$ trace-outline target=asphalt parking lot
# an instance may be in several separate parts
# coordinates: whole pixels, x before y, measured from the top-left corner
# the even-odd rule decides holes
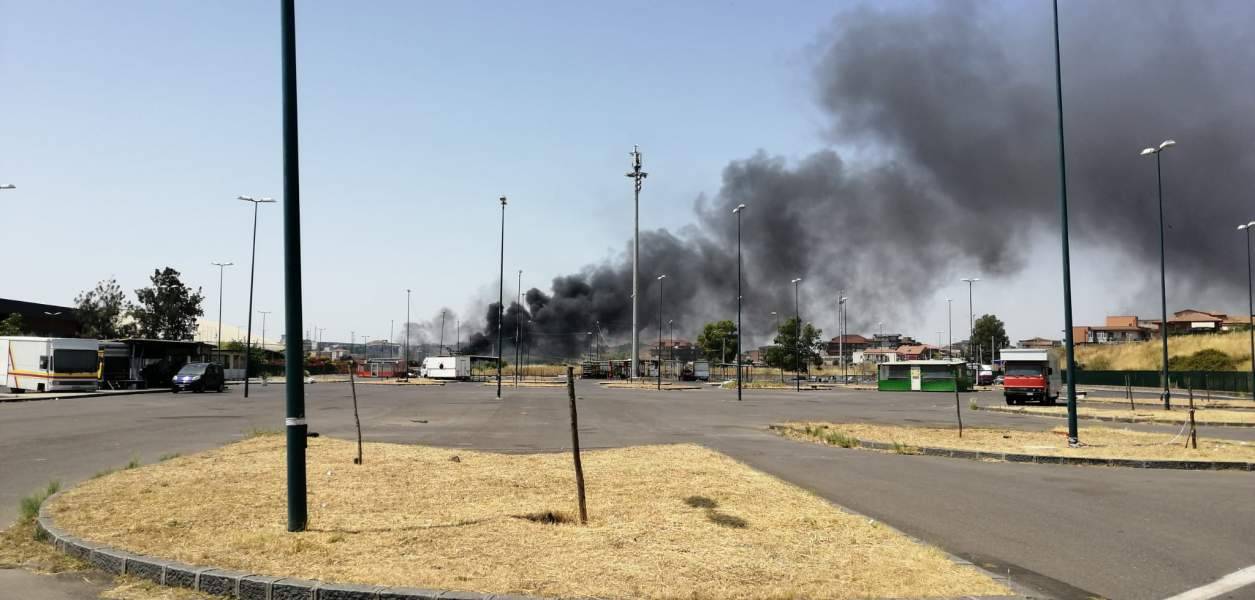
[[[581,439],[584,448],[687,442],[703,444],[1000,573],[1054,597],[1163,598],[1207,583],[1255,563],[1255,474],[992,463],[834,448],[782,439],[766,430],[770,423],[799,419],[861,421],[904,424],[954,423],[954,395],[840,390],[793,391],[747,390],[741,403],[733,391],[707,388],[681,391],[606,389],[592,382],[579,382]],[[247,400],[238,385],[223,394],[149,394],[0,404],[0,522],[12,521],[19,497],[53,478],[71,484],[135,458],[151,463],[163,454],[196,452],[238,439],[254,429],[282,429],[284,385],[253,386]],[[564,388],[507,388],[499,401],[492,386],[462,382],[445,386],[357,386],[365,440],[426,444],[509,452],[551,451],[569,448],[569,426]],[[307,385],[307,416],[313,432],[351,438],[354,426],[348,383]],[[1060,420],[966,410],[969,398],[1001,403],[995,392],[962,394],[964,424],[1040,428],[1061,426]],[[1255,431],[1231,429],[1220,433],[1239,439],[1255,439]],[[1141,429],[1167,431],[1169,427],[1137,426]]]

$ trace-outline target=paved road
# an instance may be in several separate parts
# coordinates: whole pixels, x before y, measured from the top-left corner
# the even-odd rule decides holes
[[[953,395],[901,393],[751,390],[737,403],[734,392],[712,389],[664,392],[608,389],[580,382],[582,442],[588,448],[647,443],[699,442],[992,569],[1028,586],[1059,597],[1163,598],[1203,584],[1255,563],[1255,475],[1248,473],[1189,472],[989,463],[842,449],[788,441],[765,431],[766,424],[793,419],[851,420],[906,424],[951,423],[954,418]],[[284,386],[254,387],[250,400],[237,389],[224,394],[143,395],[0,404],[0,523],[13,519],[18,498],[54,477],[71,484],[136,457],[147,463],[166,453],[198,451],[240,438],[253,428],[281,429]],[[562,388],[507,388],[505,401],[496,400],[491,386],[456,384],[443,387],[358,386],[366,439],[516,452],[563,449],[570,442]],[[347,383],[308,386],[308,414],[312,429],[328,435],[351,436],[353,423]],[[969,425],[995,424],[1024,428],[1055,427],[1057,420],[967,410],[964,394],[964,420]],[[47,598],[90,598],[91,594],[77,589]],[[1250,430],[1224,430],[1227,436],[1250,439]],[[981,402],[1001,401],[994,393],[980,393]],[[1243,590],[1230,597],[1255,597],[1255,590]],[[1167,427],[1137,426],[1141,429],[1167,431]]]

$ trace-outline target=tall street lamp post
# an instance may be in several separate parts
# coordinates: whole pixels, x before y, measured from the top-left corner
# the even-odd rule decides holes
[[[661,389],[662,340],[663,306],[663,280],[667,277],[665,273],[656,277],[659,284],[659,304],[658,337],[657,390]]]
[[[803,328],[800,319],[799,285],[803,278],[796,278],[791,281],[795,288],[795,315],[796,327],[795,354],[795,377],[796,391],[800,393],[800,384],[801,370],[800,372]]]
[[[1070,259],[1066,166],[1066,148],[1064,132],[1058,9],[1058,0],[1052,1],[1056,87],[1056,97],[1059,151],[1060,204],[1061,214],[1061,246],[1063,283],[1065,350],[1066,358],[1068,406],[1068,439],[1070,448],[1079,446],[1076,406],[1074,339],[1071,296]]]
[[[948,322],[947,337],[947,357],[949,360],[953,360],[953,347],[952,324],[952,303],[953,299],[947,297],[947,318]]]
[[[847,363],[846,357],[844,353],[844,339],[846,335],[846,305],[848,298],[844,296],[839,295],[838,307],[839,309],[838,319],[839,347],[839,358],[841,362],[842,372],[842,384],[844,385],[848,376]]]
[[[1250,336],[1251,354],[1251,373],[1252,377],[1250,390],[1255,398],[1255,323],[1251,317],[1255,314],[1255,303],[1252,298],[1252,274],[1250,233],[1250,229],[1255,226],[1255,220],[1237,227],[1237,229],[1246,233],[1246,254],[1248,266],[1248,331]]]
[[[407,288],[407,297],[406,318],[404,326],[405,333],[404,346],[404,378],[407,382],[409,378],[410,353],[409,346],[411,329],[410,314],[411,294],[412,290]]]
[[[515,386],[518,387],[520,379],[521,371],[520,372],[522,330],[521,329],[522,301],[521,278],[523,272],[520,268],[518,271],[518,299],[517,304],[520,310],[516,316],[515,347],[516,354],[515,367]]]
[[[257,313],[262,315],[262,324],[261,341],[261,345],[264,351],[265,345],[266,333],[266,325],[267,315],[273,311],[257,311]]]
[[[1139,154],[1143,156],[1151,155],[1155,156],[1157,177],[1161,276],[1161,320],[1160,331],[1162,346],[1162,382],[1163,386],[1162,397],[1165,411],[1170,409],[1169,375],[1168,368],[1168,323],[1166,305],[1166,277],[1163,204],[1161,160],[1160,156],[1164,150],[1177,144],[1174,140],[1169,139],[1162,142],[1156,147],[1146,147]]]
[[[737,216],[737,321],[735,359],[738,402],[742,400],[742,376],[741,357],[742,349],[741,342],[742,330],[742,276],[741,229],[742,219],[741,214],[747,206],[742,203],[731,211]]]
[[[770,314],[776,317],[777,327],[777,338],[780,334],[781,324],[780,318],[780,314],[776,311],[772,311]],[[780,368],[780,379],[782,384],[786,383],[785,382],[783,367],[783,362]]]
[[[638,146],[634,145],[634,150],[630,153],[632,170],[625,175],[634,180],[634,220],[632,270],[632,317],[631,350],[632,354],[630,364],[631,372],[630,379],[635,380],[638,376],[639,361],[638,296],[639,233],[639,197],[643,181],[649,175],[642,170],[642,157]]]
[[[233,265],[233,262],[211,262],[211,265],[217,266],[220,270],[219,301],[219,306],[217,340],[218,362],[222,364],[222,356],[221,337],[222,327],[223,305],[222,299],[223,297],[223,275],[225,267]]]
[[[252,203],[254,208],[253,230],[252,237],[250,269],[248,315],[246,341],[244,387],[244,397],[249,398],[249,371],[251,364],[251,330],[253,311],[253,298],[254,286],[256,237],[258,214],[258,205],[264,203],[275,203],[271,197],[255,198],[247,196],[238,196],[239,200]]]
[[[964,278],[960,280],[969,284],[969,329],[968,352],[970,363],[973,356],[972,347],[974,343],[974,316],[973,293],[972,289],[975,282],[980,281],[980,278]]]
[[[302,322],[299,162],[296,61],[295,0],[281,0],[281,71],[283,138],[283,196],[285,200],[283,208],[285,276],[285,335],[286,345],[285,368],[285,427],[287,486],[287,528],[289,532],[304,531],[307,526],[307,498],[306,449],[308,430],[305,413],[303,373],[304,365]]]
[[[497,328],[497,398],[501,399],[502,375],[502,363],[503,353],[502,349],[503,333],[502,329],[504,312],[503,296],[504,292],[504,246],[505,212],[507,201],[505,195],[499,198],[501,209],[501,223],[499,269],[499,310]]]
[[[441,315],[441,327],[439,339],[439,345],[438,354],[442,356],[445,350],[444,341],[444,336],[446,321],[447,311],[442,308]]]

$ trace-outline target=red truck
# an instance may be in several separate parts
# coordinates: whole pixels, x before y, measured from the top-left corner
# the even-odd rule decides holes
[[[1034,401],[1044,404],[1056,404],[1059,394],[1059,389],[1053,377],[1053,369],[1050,365],[1049,354],[1046,349],[1004,349],[1000,351],[1004,366],[1004,396],[1006,404],[1011,405]]]

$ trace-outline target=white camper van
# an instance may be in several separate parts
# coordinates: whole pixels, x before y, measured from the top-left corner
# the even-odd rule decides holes
[[[12,392],[94,391],[98,388],[99,368],[99,341],[91,339],[32,337],[0,337],[0,379]]]
[[[436,379],[446,379],[465,380],[470,378],[470,356],[439,356],[424,358],[419,376]]]

